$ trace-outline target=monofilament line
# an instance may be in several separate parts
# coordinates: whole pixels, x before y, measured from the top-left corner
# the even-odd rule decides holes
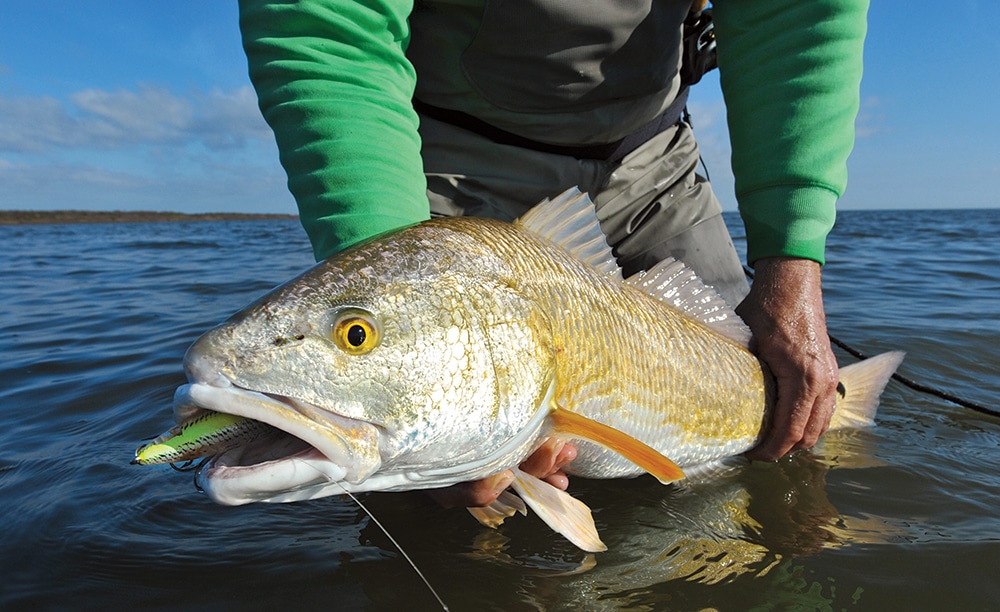
[[[449,610],[449,608],[411,558],[402,548],[400,545],[372,513],[350,492],[345,489],[340,483],[336,483],[369,517],[386,536],[412,568],[430,591],[443,610]]]

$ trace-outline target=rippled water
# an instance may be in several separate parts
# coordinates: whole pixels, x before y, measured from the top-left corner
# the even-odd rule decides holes
[[[50,608],[101,609],[124,605],[173,609],[241,608],[434,609],[437,603],[383,533],[347,498],[331,498],[285,505],[216,506],[195,490],[190,474],[128,465],[137,442],[169,427],[172,391],[185,381],[179,367],[184,350],[201,332],[311,263],[305,237],[295,221],[0,227],[2,279],[0,296],[0,609]],[[996,571],[1000,557],[1000,421],[894,383],[886,390],[876,429],[829,435],[821,449],[772,464],[752,465],[697,484],[665,488],[648,477],[619,481],[572,480],[571,491],[592,507],[608,553],[582,554],[532,516],[511,518],[498,532],[481,528],[464,510],[441,510],[420,493],[359,496],[402,545],[453,610],[594,609],[680,610],[811,609],[993,609],[1000,600]],[[825,282],[831,332],[868,354],[899,347],[909,353],[901,374],[1000,410],[1000,210],[843,212],[831,240]]]

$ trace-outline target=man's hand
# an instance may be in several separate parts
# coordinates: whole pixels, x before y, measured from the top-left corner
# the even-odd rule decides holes
[[[834,408],[836,390],[839,380],[838,366],[828,338],[822,298],[821,267],[817,262],[806,259],[775,257],[755,261],[755,277],[749,294],[736,310],[753,331],[756,354],[767,364],[776,380],[776,401],[769,430],[758,446],[746,454],[752,459],[775,461],[792,451],[813,446],[829,425]]]
[[[446,488],[427,491],[433,498],[444,507],[464,506],[469,507],[482,507],[490,505],[514,481],[514,473],[510,469],[503,472],[477,481],[461,483]],[[561,470],[576,457],[577,452],[574,446],[556,438],[549,438],[519,466],[521,470],[539,478],[564,491],[568,485],[568,477]]]

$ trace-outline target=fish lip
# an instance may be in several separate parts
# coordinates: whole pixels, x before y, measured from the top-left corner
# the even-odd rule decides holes
[[[342,480],[343,468],[331,461],[312,445],[295,453],[276,459],[245,465],[240,463],[244,447],[231,449],[210,458],[196,473],[196,485],[214,502],[224,505],[241,505],[252,502],[267,501],[274,496]]]
[[[213,377],[210,383],[198,379],[179,387],[175,393],[173,409],[178,422],[185,421],[206,410],[236,415],[264,422],[310,446],[286,456],[247,465],[239,464],[245,446],[231,449],[210,458],[197,475],[198,484],[215,502],[227,505],[237,505],[254,501],[265,501],[269,498],[292,490],[348,479],[353,476],[356,459],[336,436],[337,427],[375,428],[372,424],[348,418],[302,400],[248,389],[232,383],[216,384],[219,379]],[[314,419],[321,414],[324,422]]]

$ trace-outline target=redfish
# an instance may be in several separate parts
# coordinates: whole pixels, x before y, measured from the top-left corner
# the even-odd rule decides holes
[[[775,388],[767,367],[749,350],[750,332],[725,302],[680,262],[670,260],[625,280],[608,246],[589,198],[575,189],[539,204],[514,224],[468,217],[435,219],[377,237],[329,258],[253,303],[195,342],[183,361],[190,383],[177,390],[174,416],[182,423],[211,411],[243,418],[228,425],[248,429],[260,422],[282,431],[223,450],[205,445],[205,454],[213,455],[198,475],[199,486],[217,503],[286,502],[359,491],[395,491],[441,487],[514,469],[549,435],[574,440],[579,454],[565,471],[590,478],[634,477],[647,472],[668,483],[753,448],[767,426]],[[513,488],[522,499],[507,493],[491,508],[472,510],[484,524],[495,525],[527,503],[552,527],[586,550],[604,550],[588,508],[572,496],[517,470]],[[844,368],[832,428],[871,425],[881,392],[904,355],[894,351]]]

